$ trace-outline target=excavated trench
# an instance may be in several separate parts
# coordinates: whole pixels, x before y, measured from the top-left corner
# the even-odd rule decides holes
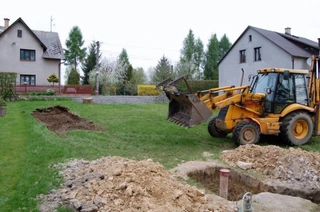
[[[306,199],[318,204],[320,203],[320,193],[317,191],[306,191],[301,188],[299,189],[295,188],[291,188],[287,186],[277,185],[271,185],[270,183],[264,182],[258,179],[246,174],[241,173],[233,169],[229,169],[230,171],[228,179],[228,194],[227,199],[230,201],[237,201],[241,200],[246,193],[249,192],[252,194],[257,194],[263,192],[267,192],[299,197]],[[215,167],[207,167],[203,169],[193,171],[188,173],[188,177],[198,182],[215,194],[219,195],[220,183],[220,169],[226,169],[221,167],[217,166]]]

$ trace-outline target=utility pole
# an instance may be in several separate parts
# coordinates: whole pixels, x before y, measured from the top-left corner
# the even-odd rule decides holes
[[[99,54],[100,44],[98,40],[96,43],[97,52],[96,53],[96,68],[95,66],[96,72],[96,77],[95,79],[96,83],[95,82],[96,86],[95,84],[96,89],[95,90],[95,95],[98,95],[99,91],[98,77],[99,71],[98,72],[99,64]]]

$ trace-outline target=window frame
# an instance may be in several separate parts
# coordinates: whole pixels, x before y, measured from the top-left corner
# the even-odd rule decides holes
[[[20,84],[23,85],[36,85],[36,75],[28,74],[20,74]]]
[[[22,35],[22,30],[18,29],[17,32],[17,37],[20,37],[21,39]]]
[[[261,52],[261,47],[255,47],[254,50],[254,61],[262,61]]]
[[[243,49],[239,51],[240,55],[240,63],[246,63],[246,51],[247,50]]]
[[[20,60],[23,61],[36,61],[36,52],[35,50],[25,49],[20,49]]]

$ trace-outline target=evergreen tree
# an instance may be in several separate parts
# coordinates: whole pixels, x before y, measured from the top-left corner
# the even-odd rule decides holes
[[[171,67],[170,63],[166,57],[164,56],[163,56],[158,63],[151,78],[153,83],[155,83],[156,84],[161,82],[166,79],[171,77],[172,75]]]
[[[195,42],[194,57],[194,64],[196,68],[195,73],[195,79],[199,80],[203,78],[202,75],[202,69],[201,65],[203,64],[204,56],[204,47],[202,42],[199,37]]]
[[[217,38],[216,34],[213,34],[209,40],[206,53],[205,54],[204,76],[204,79],[208,80],[217,79],[218,79],[218,68],[217,64],[219,59],[219,42]]]
[[[185,73],[184,77],[188,79],[201,79],[202,77],[202,67],[204,56],[203,44],[199,37],[196,41],[192,30],[190,29],[188,34],[183,43],[183,47],[181,51],[180,62],[179,60],[178,66],[177,64],[178,69],[177,71],[181,73]]]
[[[89,47],[88,50],[89,51],[82,65],[82,70],[85,76],[81,77],[82,81],[82,84],[87,85],[85,84],[89,84],[89,76],[91,71],[94,70],[95,70],[97,63],[97,54],[99,54],[98,57],[98,64],[102,55],[100,54],[102,53],[98,53],[98,44],[96,41],[92,41],[92,42]],[[97,65],[100,66],[100,64]]]
[[[184,39],[183,43],[183,47],[181,51],[180,62],[185,63],[189,62],[193,60],[193,57],[195,45],[195,41],[193,31],[190,29],[188,34],[186,38]]]
[[[64,52],[66,60],[69,65],[73,65],[76,71],[77,71],[77,65],[79,62],[81,63],[85,57],[86,53],[86,48],[82,48],[84,42],[80,28],[78,26],[74,26],[69,33],[69,37],[66,41],[66,45],[67,49],[64,49]]]
[[[225,33],[220,40],[219,45],[219,61],[221,60],[224,55],[228,52],[231,47],[232,44],[230,42]]]
[[[123,68],[124,66],[125,70],[125,81],[127,81],[127,82],[131,80],[133,68],[129,61],[129,58],[126,50],[124,49],[122,49],[122,51],[119,56],[119,61],[121,64]]]
[[[67,82],[68,85],[79,85],[80,83],[80,76],[78,72],[77,72],[75,68],[72,68],[69,74]]]

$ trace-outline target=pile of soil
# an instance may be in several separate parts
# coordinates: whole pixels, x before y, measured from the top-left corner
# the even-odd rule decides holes
[[[64,183],[63,188],[51,191],[50,195],[41,195],[40,198],[44,201],[39,208],[41,212],[50,212],[60,204],[62,204],[76,211],[88,211],[92,212],[97,211],[108,211],[112,212],[133,211],[148,211],[152,212],[175,211],[201,211],[205,212],[214,211],[231,211],[225,200],[217,196],[214,200],[205,195],[205,192],[200,190],[193,186],[183,184],[175,179],[172,174],[165,170],[161,164],[153,162],[151,159],[139,161],[131,160],[119,157],[105,157],[94,161],[74,160],[64,164],[60,164],[55,166],[64,169],[61,172],[64,178]]]
[[[233,166],[239,167],[245,169],[250,169],[267,176],[268,178],[281,180],[283,181],[291,186],[298,187],[309,190],[320,190],[320,152],[305,151],[299,148],[292,148],[286,149],[273,145],[266,146],[252,145],[243,145],[233,150],[222,152],[221,159]]]

